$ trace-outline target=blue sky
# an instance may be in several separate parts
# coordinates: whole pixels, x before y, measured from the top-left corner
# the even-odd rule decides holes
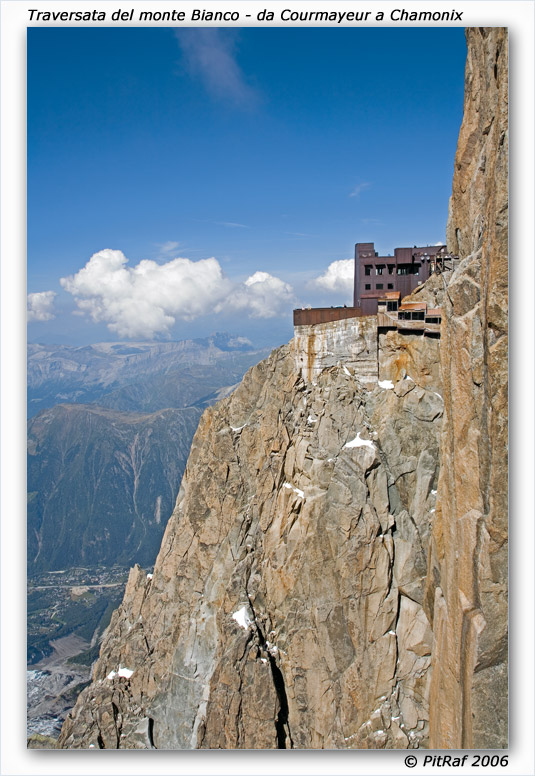
[[[302,28],[185,28],[28,28],[28,290],[31,294],[29,341],[84,343],[102,340],[202,336],[216,330],[244,335],[265,345],[289,339],[293,306],[350,303],[348,264],[331,264],[350,259],[356,241],[374,241],[379,253],[391,253],[396,246],[435,243],[444,239],[456,143],[462,115],[466,48],[463,28]]]

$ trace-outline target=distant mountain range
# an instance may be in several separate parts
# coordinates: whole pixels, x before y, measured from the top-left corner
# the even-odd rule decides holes
[[[210,403],[221,387],[239,382],[245,371],[261,359],[270,349],[256,350],[247,339],[218,333],[207,338],[175,342],[105,343],[76,347],[33,344],[28,345],[28,417],[59,403],[94,403],[119,410],[152,412],[160,409],[172,407],[179,408]]]
[[[168,517],[172,511],[200,415],[205,407],[232,391],[247,369],[262,358],[266,350],[255,351],[247,340],[219,334],[206,339],[167,343],[104,343],[81,347],[30,345],[28,362],[29,410],[41,409],[28,423],[28,573],[81,566],[153,564]]]

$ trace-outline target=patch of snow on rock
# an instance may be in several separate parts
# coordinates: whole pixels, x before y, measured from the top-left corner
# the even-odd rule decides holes
[[[118,677],[123,677],[129,679],[133,675],[134,671],[126,667],[120,667],[117,673]]]
[[[239,626],[247,630],[252,623],[247,611],[247,607],[244,605],[243,607],[232,614],[232,618],[237,622]]]
[[[363,446],[369,447],[373,449],[375,444],[370,440],[365,440],[360,438],[360,432],[358,432],[356,438],[348,442],[344,446],[344,448],[348,448],[365,447]]]
[[[394,385],[392,381],[390,380],[381,380],[383,381],[378,381],[378,386],[383,389],[393,389]]]

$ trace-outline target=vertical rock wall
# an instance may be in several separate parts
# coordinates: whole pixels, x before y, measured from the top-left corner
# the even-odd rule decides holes
[[[441,468],[436,515],[433,527],[426,602],[434,633],[433,672],[430,705],[431,728],[430,745],[437,748],[502,747],[507,746],[507,407],[508,153],[508,37],[504,28],[467,29],[468,56],[466,65],[464,114],[456,156],[448,231],[448,248],[463,260],[449,281],[443,303],[441,355],[445,409],[441,441]]]

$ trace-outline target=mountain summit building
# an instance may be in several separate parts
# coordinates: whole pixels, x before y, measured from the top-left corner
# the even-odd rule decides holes
[[[294,326],[312,326],[350,319],[373,316],[377,317],[376,325],[383,329],[394,328],[401,330],[419,330],[424,333],[439,336],[441,313],[439,308],[428,309],[427,303],[407,298],[433,274],[439,274],[447,270],[453,270],[458,257],[449,254],[446,245],[396,248],[393,256],[379,256],[375,250],[374,242],[355,244],[353,307],[339,306],[293,309]]]
[[[379,256],[374,247],[374,242],[368,243],[356,243],[355,248],[354,307],[360,309],[362,315],[375,315],[378,311],[378,300],[384,297],[386,292],[400,292],[401,298],[410,294],[416,287],[424,282],[439,268],[444,266],[444,260],[448,257],[446,245],[440,245],[408,248],[396,248],[393,256]]]

